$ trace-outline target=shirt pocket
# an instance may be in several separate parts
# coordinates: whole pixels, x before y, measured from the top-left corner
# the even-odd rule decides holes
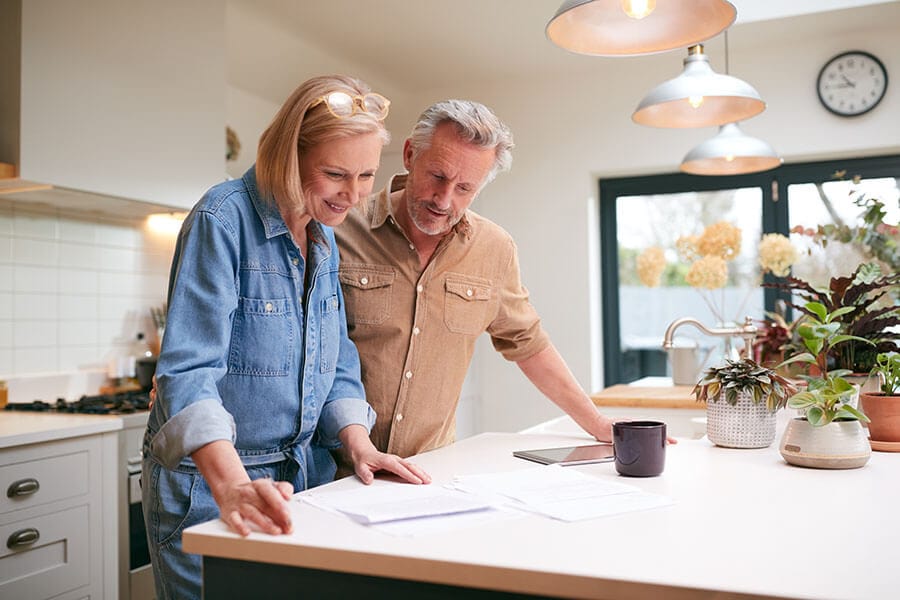
[[[294,343],[294,324],[289,301],[285,299],[264,299],[240,297],[233,324],[228,368],[230,373],[241,375],[264,376],[285,376],[289,373],[293,359]]]
[[[364,264],[341,264],[339,274],[343,292],[348,325],[379,325],[385,322],[390,315],[391,311],[392,288],[395,277],[395,271],[392,267]]]
[[[444,309],[444,321],[447,328],[452,332],[467,335],[480,335],[485,329],[492,291],[491,281],[449,273],[445,280]]]

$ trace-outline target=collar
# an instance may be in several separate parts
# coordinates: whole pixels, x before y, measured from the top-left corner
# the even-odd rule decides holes
[[[263,226],[266,238],[270,239],[280,235],[289,235],[289,230],[273,198],[262,198],[258,191],[254,165],[242,175],[242,180],[248,191],[255,210]],[[308,226],[308,235],[311,242],[329,247],[322,225],[313,219]]]
[[[369,207],[371,215],[370,228],[374,230],[382,226],[390,217],[395,223],[397,222],[390,199],[392,193],[404,189],[408,178],[408,173],[393,175],[385,187],[375,195]],[[470,211],[466,210],[465,214],[452,230],[463,240],[469,240],[472,236],[472,224],[469,217]]]

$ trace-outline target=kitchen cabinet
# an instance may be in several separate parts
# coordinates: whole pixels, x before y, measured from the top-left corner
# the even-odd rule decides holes
[[[0,448],[0,541],[0,597],[24,600],[51,598],[58,600],[90,598],[116,598],[118,583],[115,531],[116,489],[115,464],[119,433],[113,431],[66,439]]]
[[[74,3],[51,0],[21,0],[3,4],[3,66],[0,106],[0,162],[17,164],[20,180],[51,185],[61,190],[58,196],[41,191],[42,202],[72,203],[71,191],[182,208],[191,207],[209,187],[225,178],[225,103],[224,0],[140,0],[124,2],[117,0],[80,0]],[[17,11],[20,27],[13,30]]]

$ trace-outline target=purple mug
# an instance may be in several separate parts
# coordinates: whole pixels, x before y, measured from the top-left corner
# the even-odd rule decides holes
[[[615,452],[615,466],[618,473],[627,476],[644,477],[657,476],[664,471],[667,433],[665,423],[656,421],[621,421],[613,423],[613,440]]]

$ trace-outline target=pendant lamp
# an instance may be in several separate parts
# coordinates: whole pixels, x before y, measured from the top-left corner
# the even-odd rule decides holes
[[[783,161],[769,144],[759,139],[744,134],[737,123],[729,123],[720,127],[719,134],[695,147],[683,158],[680,168],[683,172],[699,175],[732,175],[758,172],[772,169],[781,165]]]
[[[608,57],[651,54],[689,46],[713,37],[731,25],[736,17],[736,9],[730,2],[722,0],[611,0],[565,0],[546,27],[545,33],[554,44],[574,53]]]
[[[743,80],[727,75],[718,74],[713,71],[701,44],[688,47],[688,56],[684,60],[684,69],[682,74],[657,86],[642,99],[632,116],[633,121],[642,125],[669,128],[692,128],[714,126],[745,120],[762,112],[766,107],[757,90]]]

